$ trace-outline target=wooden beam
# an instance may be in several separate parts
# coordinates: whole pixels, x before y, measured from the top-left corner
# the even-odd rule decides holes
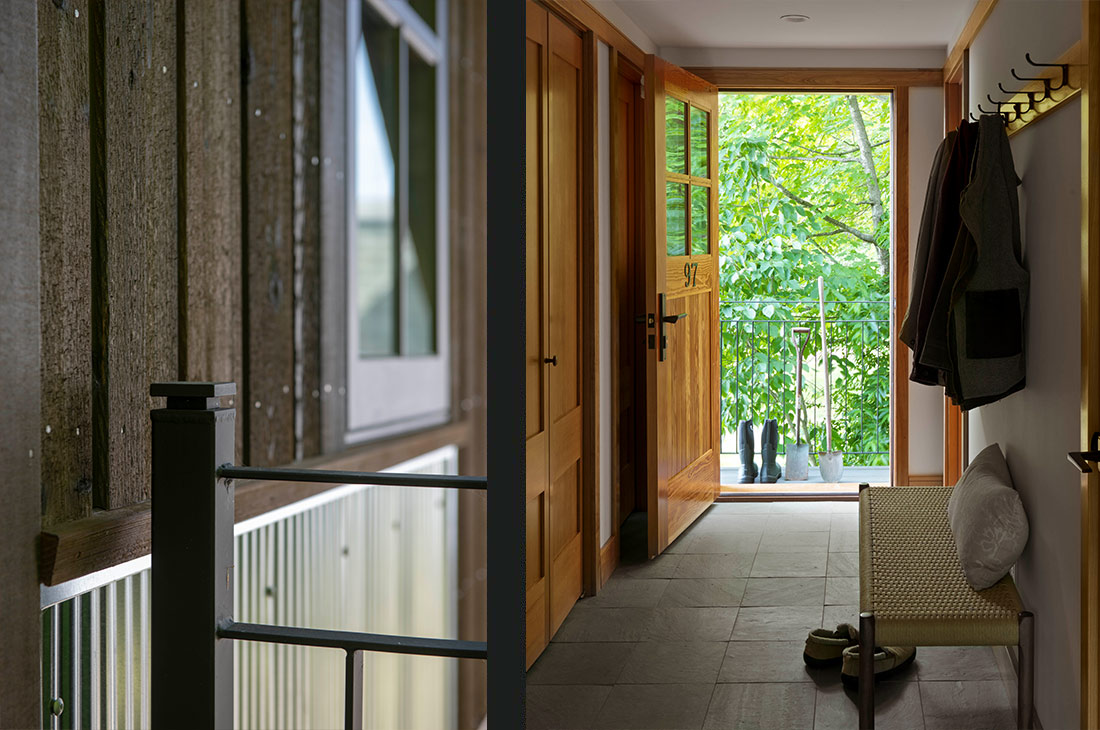
[[[894,93],[894,155],[893,168],[895,189],[893,194],[894,210],[892,214],[894,239],[892,258],[894,309],[894,320],[891,332],[896,333],[905,317],[909,295],[909,89],[901,86]],[[905,485],[909,480],[909,349],[895,336],[893,342],[891,404],[892,409],[890,449],[891,453],[891,485]]]
[[[597,38],[610,46],[641,71],[644,65],[646,53],[635,44],[621,31],[585,0],[541,0],[545,5],[569,21],[581,31],[591,30]]]
[[[997,4],[997,0],[978,0],[960,34],[954,43],[942,70],[945,78],[953,78],[962,66],[964,52],[968,49]]]
[[[42,556],[37,578],[44,585],[54,585],[149,554],[150,548],[150,502],[146,501],[129,507],[106,511],[98,511],[83,519],[44,530],[40,539]],[[441,447],[454,444],[463,447],[469,439],[469,428],[467,422],[458,422],[412,435],[349,450],[343,453],[302,461],[301,467],[361,471],[378,471]],[[331,489],[333,485],[274,481],[247,481],[236,485],[235,521],[239,522]]]
[[[0,441],[0,462],[5,470],[0,485],[3,520],[0,539],[0,615],[3,619],[4,643],[0,656],[0,728],[42,727],[41,661],[42,627],[35,567],[37,534],[40,528],[42,462],[40,456],[42,404],[40,386],[40,187],[38,42],[38,12],[55,12],[52,3],[22,2],[6,7],[0,32],[0,127],[3,131],[5,160],[0,167],[0,258],[3,262],[3,284],[0,288],[0,419],[4,431]]]
[[[86,0],[76,0],[63,8],[43,4],[38,26],[39,62],[38,66],[40,163],[41,287],[41,388],[43,433],[41,443],[42,474],[42,515],[44,524],[58,524],[85,517],[92,509],[92,453],[91,262],[89,128],[88,8]]]
[[[897,87],[941,86],[944,82],[942,69],[792,68],[724,67],[690,67],[686,70],[716,85],[722,90],[795,90],[824,88],[855,91],[868,90],[890,90]]]

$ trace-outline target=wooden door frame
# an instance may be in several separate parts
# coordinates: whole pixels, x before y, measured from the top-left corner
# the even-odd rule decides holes
[[[909,262],[909,89],[916,87],[941,87],[944,83],[942,69],[869,69],[739,68],[697,67],[686,69],[716,84],[721,92],[735,91],[754,92],[835,92],[890,93],[893,99],[893,118],[892,161],[893,185],[891,211],[893,244],[891,254],[891,296],[895,304],[891,329],[890,484],[901,485],[910,484],[909,455],[909,403],[908,370],[909,350],[895,335],[907,311],[910,267]]]
[[[1100,3],[1085,1],[1083,5],[1082,41],[1087,70],[1081,108],[1082,146],[1082,235],[1081,358],[1082,386],[1080,444],[1073,448],[1086,448],[1091,434],[1100,430],[1100,153]],[[1080,656],[1081,700],[1081,727],[1100,727],[1100,478],[1095,470],[1081,477],[1081,652]]]

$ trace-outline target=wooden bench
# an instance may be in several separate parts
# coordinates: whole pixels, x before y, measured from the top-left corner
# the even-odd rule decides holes
[[[1032,613],[1024,611],[1013,579],[1009,575],[987,590],[974,591],[966,581],[949,524],[946,506],[954,487],[873,487],[860,485],[860,611],[859,723],[861,730],[874,730],[874,689],[873,646],[1019,646],[1017,728],[1030,728],[1033,704],[1034,621]]]

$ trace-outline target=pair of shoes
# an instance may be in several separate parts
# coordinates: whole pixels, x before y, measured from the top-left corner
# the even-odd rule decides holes
[[[752,430],[753,423],[751,418],[740,422],[738,429],[738,440],[740,447],[741,470],[739,480],[741,484],[754,482],[759,474],[761,483],[776,483],[782,472],[776,461],[778,442],[778,427],[776,419],[766,419],[763,426],[761,438],[761,468],[759,473],[754,461],[754,440]]]
[[[808,635],[803,657],[806,665],[815,668],[821,668],[841,663],[841,679],[844,686],[850,689],[858,689],[859,661],[859,637],[858,630],[850,624],[844,623],[838,625],[835,631],[824,629],[815,629]],[[876,647],[874,653],[874,679],[878,680],[891,676],[911,664],[915,658],[915,647]]]

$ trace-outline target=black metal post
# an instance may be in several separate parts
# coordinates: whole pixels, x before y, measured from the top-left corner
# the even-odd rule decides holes
[[[1018,668],[1017,723],[1019,730],[1029,730],[1032,726],[1034,695],[1034,614],[1029,611],[1021,611],[1018,616],[1019,628],[1018,651]]]
[[[860,730],[874,730],[875,721],[874,714],[874,657],[875,635],[875,618],[873,613],[863,611],[860,615],[859,658],[859,675],[858,680],[859,694],[858,705]]]
[[[359,650],[347,651],[345,669],[345,719],[344,724],[345,730],[362,730],[363,724],[363,685],[364,659],[363,652]]]
[[[233,545],[234,497],[232,484],[217,477],[218,466],[233,462],[235,410],[219,406],[219,397],[236,394],[234,383],[158,383],[150,387],[152,397],[167,397],[167,408],[152,411],[151,726],[158,728],[232,728],[233,672],[232,640],[217,638],[218,623],[231,620],[233,604]]]

